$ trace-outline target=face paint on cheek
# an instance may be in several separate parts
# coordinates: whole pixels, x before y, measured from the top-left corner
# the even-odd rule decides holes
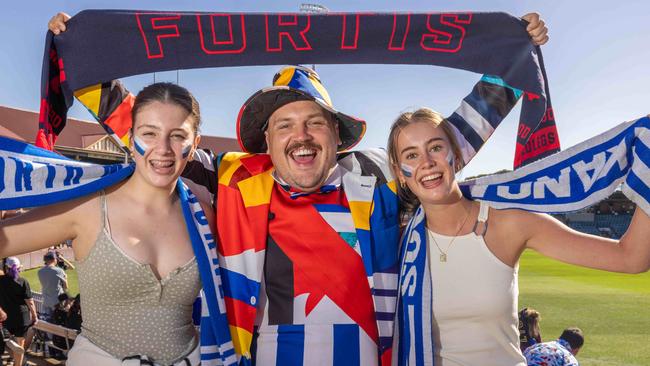
[[[149,148],[146,143],[145,143],[137,136],[136,135],[133,139],[135,149],[140,155],[144,156],[147,149]]]
[[[191,143],[187,145],[182,147],[182,156],[183,158],[187,158],[192,149],[192,145]]]
[[[449,165],[453,166],[454,161],[455,157],[454,154],[452,150],[449,150],[447,154],[446,159]]]
[[[455,167],[454,162],[455,158],[454,154],[452,150],[449,150],[447,154],[446,159],[452,170],[455,174]]]
[[[402,173],[404,176],[409,178],[413,176],[414,171],[412,167],[403,163],[400,164],[400,169]]]

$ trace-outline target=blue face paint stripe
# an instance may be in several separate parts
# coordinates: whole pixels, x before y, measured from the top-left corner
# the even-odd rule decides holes
[[[413,168],[403,163],[400,164],[400,169],[402,173],[404,176],[409,178],[413,176]]]
[[[453,150],[449,149],[446,157],[447,161],[451,168],[452,172],[452,174],[456,174],[456,167],[454,163],[455,157],[455,153],[454,155]]]
[[[146,151],[147,148],[148,150],[148,146],[138,137],[136,135],[133,139],[135,149],[140,155],[144,156]]]
[[[190,145],[184,146],[182,149],[182,156],[183,158],[187,158],[188,157],[190,152],[191,152],[192,147],[191,143]]]
[[[455,157],[453,151],[451,150],[449,150],[447,154],[446,159],[449,165],[453,167],[454,167],[454,161]]]

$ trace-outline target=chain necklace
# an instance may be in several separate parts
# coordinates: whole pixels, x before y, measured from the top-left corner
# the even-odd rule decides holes
[[[440,254],[439,259],[440,262],[447,262],[447,254],[455,240],[458,235],[464,226],[468,218],[471,211],[471,206],[469,211],[466,210],[466,215],[462,223],[458,229],[456,233],[451,240],[445,251],[443,251],[437,242],[434,236],[432,234],[431,237]]]

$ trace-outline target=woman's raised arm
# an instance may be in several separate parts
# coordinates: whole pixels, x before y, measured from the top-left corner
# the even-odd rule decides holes
[[[80,199],[60,203],[31,210],[25,214],[9,219],[0,221],[0,257],[6,257],[46,248],[69,239],[75,239],[79,232],[79,228],[98,215],[90,215],[88,206],[92,204],[94,196],[87,196]]]
[[[528,213],[521,215],[522,220],[519,224],[528,232],[529,236],[526,242],[526,246],[547,256],[568,263],[603,270],[628,273],[640,273],[650,270],[650,217],[642,210],[637,207],[627,231],[618,241],[579,232],[572,229],[548,215]]]

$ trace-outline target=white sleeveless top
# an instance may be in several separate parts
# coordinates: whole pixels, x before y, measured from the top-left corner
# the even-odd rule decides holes
[[[435,341],[435,365],[440,366],[491,366],[527,366],[519,347],[519,336],[517,324],[518,292],[518,264],[513,268],[500,261],[487,247],[483,237],[472,233],[456,237],[452,246],[447,250],[453,237],[441,235],[428,230],[429,263],[432,281],[433,337]],[[481,201],[478,222],[487,222],[489,206]],[[433,239],[447,255],[446,262],[440,261],[441,254]]]

